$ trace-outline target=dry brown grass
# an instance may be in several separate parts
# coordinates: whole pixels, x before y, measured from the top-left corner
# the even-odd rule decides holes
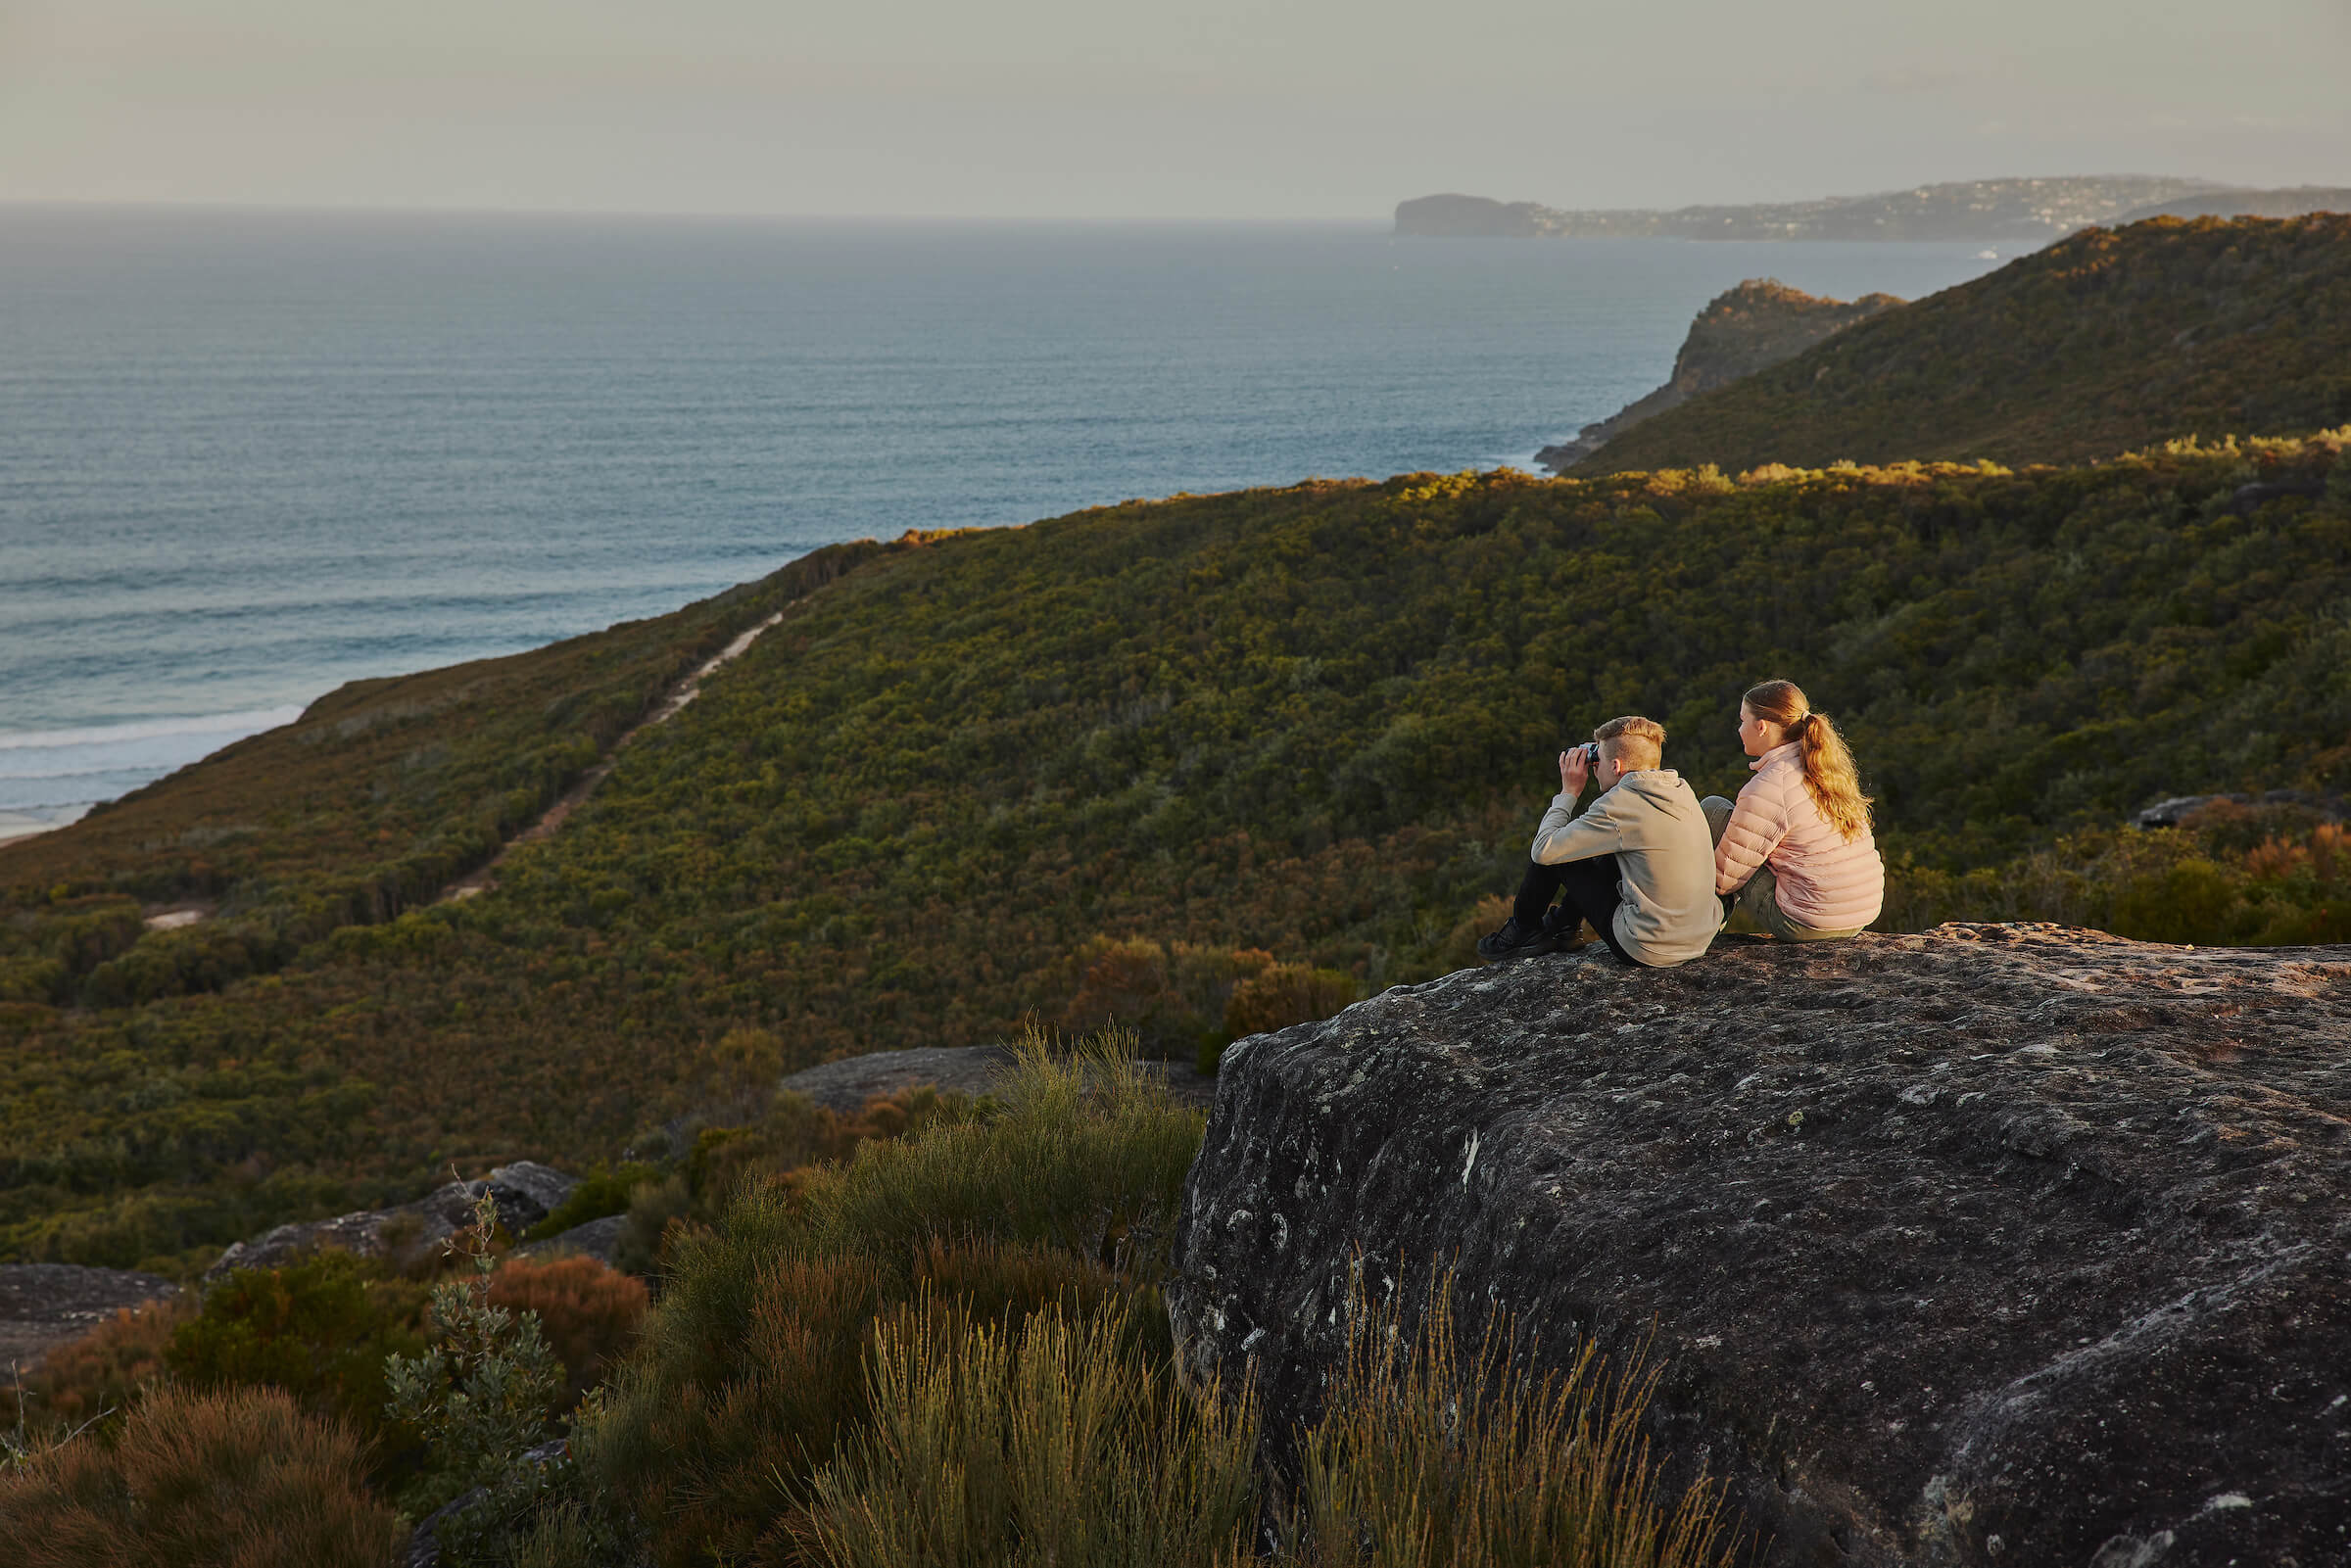
[[[240,1390],[208,1396],[167,1391],[153,1395],[131,1412],[113,1447],[80,1440],[56,1448],[0,1478],[0,1538],[13,1568],[383,1568],[405,1533],[394,1512],[371,1497],[363,1487],[360,1440],[345,1427],[307,1416],[275,1390]]]

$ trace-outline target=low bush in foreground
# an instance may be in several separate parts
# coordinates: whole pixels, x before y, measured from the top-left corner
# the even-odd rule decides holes
[[[217,1396],[159,1391],[132,1411],[113,1445],[83,1440],[67,1443],[0,1474],[0,1538],[13,1568],[385,1568],[405,1532],[393,1511],[367,1494],[360,1441],[347,1426],[307,1416],[287,1395],[273,1390],[240,1390]]]

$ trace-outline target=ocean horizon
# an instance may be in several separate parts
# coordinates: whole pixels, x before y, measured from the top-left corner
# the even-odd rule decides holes
[[[1531,466],[1534,451],[1657,386],[1697,309],[1741,279],[1767,275],[1821,295],[1929,294],[1998,265],[1979,245],[1398,239],[1381,223],[1095,223],[565,217],[0,206],[0,840],[54,826],[298,712],[339,684],[517,651],[691,602],[837,540],[1029,521],[1131,499],[1415,471]]]

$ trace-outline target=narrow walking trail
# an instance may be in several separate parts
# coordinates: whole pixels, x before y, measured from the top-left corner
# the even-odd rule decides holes
[[[648,730],[671,720],[697,697],[703,681],[747,650],[760,636],[778,624],[792,605],[788,605],[736,637],[720,651],[681,680],[648,716],[623,734],[600,762],[591,767],[572,787],[549,807],[538,820],[506,841],[486,864],[448,885],[435,902],[464,900],[495,888],[497,869],[517,846],[549,838],[611,772],[621,752]]]

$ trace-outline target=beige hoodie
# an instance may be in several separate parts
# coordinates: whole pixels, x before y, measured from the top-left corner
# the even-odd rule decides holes
[[[1628,774],[1576,817],[1569,796],[1557,795],[1542,821],[1529,855],[1538,863],[1552,865],[1612,853],[1618,857],[1620,905],[1613,919],[1615,938],[1627,953],[1648,966],[1672,968],[1703,954],[1725,919],[1714,889],[1714,847],[1709,827],[1693,789],[1671,769],[1647,769]]]

